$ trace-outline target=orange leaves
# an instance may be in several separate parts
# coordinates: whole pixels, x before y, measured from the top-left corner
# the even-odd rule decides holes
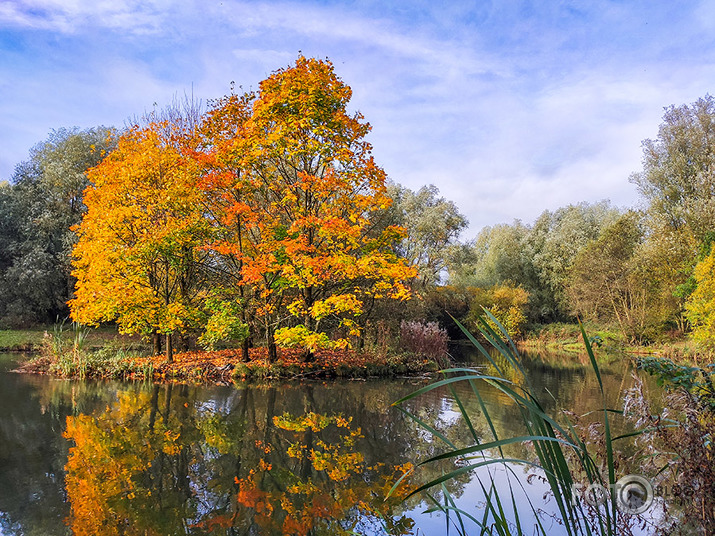
[[[280,458],[282,451],[289,456],[288,462],[283,461],[280,470],[265,478],[272,468],[263,458],[244,478],[235,480],[240,487],[237,495],[238,515],[244,517],[252,516],[264,533],[280,533],[288,535],[344,533],[343,520],[357,516],[366,518],[391,517],[398,502],[397,495],[402,499],[406,494],[404,490],[409,488],[406,481],[391,497],[386,499],[390,486],[407,468],[400,466],[368,466],[359,448],[358,441],[363,438],[360,428],[353,426],[351,419],[340,415],[310,412],[297,415],[285,413],[272,419],[276,428],[273,453]],[[279,488],[270,483],[280,481]]]
[[[386,196],[386,173],[373,161],[370,144],[364,139],[370,128],[360,114],[347,113],[351,90],[335,73],[331,62],[301,57],[292,66],[276,71],[260,84],[258,92],[224,97],[201,119],[198,131],[189,132],[179,124],[159,123],[132,129],[122,136],[115,151],[89,174],[94,184],[86,193],[87,214],[79,228],[74,264],[78,290],[71,304],[73,318],[88,323],[117,319],[123,331],[171,333],[204,327],[206,302],[211,296],[240,303],[242,319],[254,329],[260,324],[270,345],[277,329],[285,342],[309,348],[349,346],[348,339],[335,339],[319,329],[327,324],[352,335],[359,334],[364,302],[373,298],[406,299],[410,293],[404,282],[415,275],[391,250],[397,230],[391,229],[377,236],[372,218],[391,203]]]

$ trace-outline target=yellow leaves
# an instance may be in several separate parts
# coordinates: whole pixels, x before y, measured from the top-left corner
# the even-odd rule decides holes
[[[361,313],[363,304],[354,294],[337,294],[317,302],[310,308],[311,316],[317,320],[321,320],[329,315],[334,314],[352,313],[353,315],[357,315]]]
[[[686,306],[687,317],[693,327],[692,338],[706,348],[715,348],[715,248],[713,248],[708,256],[697,264],[694,271],[694,278],[697,283],[697,287],[689,297]]]
[[[321,431],[332,423],[337,422],[337,419],[344,419],[339,415],[330,417],[322,414],[311,412],[307,413],[307,414],[295,417],[287,413],[273,418],[273,422],[276,427],[286,430],[298,432],[302,432],[309,429],[315,432]]]
[[[100,321],[118,320],[121,330],[128,333],[150,331],[171,332],[182,329],[194,312],[188,304],[176,299],[176,280],[180,275],[181,266],[191,261],[195,248],[202,242],[205,227],[199,204],[201,193],[195,186],[197,165],[181,153],[187,142],[176,137],[167,123],[150,125],[143,129],[134,128],[119,138],[117,148],[100,165],[87,172],[92,182],[85,195],[87,211],[78,229],[79,240],[73,251],[74,274],[77,279],[76,296],[70,303],[72,317],[84,323],[94,324]]]
[[[352,90],[336,75],[330,62],[300,56],[291,67],[276,71],[260,84],[258,93],[223,97],[202,119],[202,127],[196,136],[187,136],[180,126],[165,122],[131,129],[119,138],[116,150],[88,174],[93,183],[86,193],[87,214],[77,229],[79,240],[74,250],[74,274],[77,278],[77,293],[71,304],[72,317],[88,324],[115,319],[123,332],[176,332],[199,327],[198,313],[203,297],[216,281],[202,282],[205,287],[186,290],[185,282],[201,280],[192,270],[202,258],[211,258],[203,266],[219,266],[235,288],[226,290],[248,296],[244,313],[271,331],[289,316],[302,319],[309,314],[308,326],[277,329],[276,340],[281,344],[309,349],[349,347],[348,339],[332,340],[317,328],[321,321],[333,317],[336,325],[355,337],[366,298],[406,299],[410,294],[405,282],[416,274],[392,253],[391,247],[400,231],[394,228],[374,237],[372,214],[391,205],[385,186],[386,174],[372,159],[370,144],[363,139],[369,130],[361,115],[346,112]],[[209,326],[209,332],[220,333],[219,324]]]
[[[327,349],[334,348],[335,344],[329,338],[325,333],[315,332],[311,331],[302,324],[291,328],[281,328],[275,331],[275,341],[279,346],[288,347],[302,347],[314,351],[320,349]]]

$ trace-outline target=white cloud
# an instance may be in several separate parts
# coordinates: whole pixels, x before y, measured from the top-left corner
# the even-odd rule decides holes
[[[698,13],[684,5],[657,7],[645,1],[626,4],[553,4],[525,12],[519,3],[451,3],[447,8],[427,2],[402,6],[373,3],[258,2],[140,1],[29,0],[0,3],[0,25],[19,33],[31,28],[19,66],[0,63],[3,96],[0,113],[9,141],[0,147],[0,176],[27,154],[12,159],[21,138],[27,147],[45,137],[50,127],[116,123],[192,88],[198,97],[215,98],[228,92],[231,80],[249,90],[274,70],[292,63],[299,50],[308,55],[333,59],[337,73],[354,89],[353,108],[360,109],[375,128],[370,136],[378,163],[397,181],[414,188],[433,182],[470,217],[473,232],[483,225],[520,218],[527,222],[544,210],[583,200],[611,199],[618,205],[633,203],[635,193],[627,178],[640,164],[640,140],[655,136],[664,105],[691,102],[714,89],[715,65],[706,55],[713,45],[711,32],[696,22]]]
[[[69,33],[75,33],[88,26],[121,30],[133,33],[153,33],[160,30],[162,20],[168,14],[173,3],[169,0],[102,0],[98,1],[78,0],[25,0],[21,2],[5,2],[0,5],[0,24]]]

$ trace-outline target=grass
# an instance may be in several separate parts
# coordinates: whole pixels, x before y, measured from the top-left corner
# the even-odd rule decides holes
[[[30,351],[38,349],[41,345],[45,331],[41,329],[39,330],[0,330],[0,351]]]
[[[46,335],[53,337],[58,328],[66,336],[71,329],[66,322],[61,322],[54,325],[46,326],[30,329],[14,329],[0,330],[0,351],[10,352],[19,351],[27,352],[32,351],[39,351],[42,347]],[[119,334],[115,328],[107,327],[99,328],[86,328],[86,340],[84,344],[87,349],[97,350],[106,346],[117,345],[130,346],[136,348],[148,349],[149,347],[142,344],[139,337]]]
[[[444,371],[444,379],[418,390],[395,403],[401,409],[400,404],[434,389],[450,388],[456,406],[471,433],[470,443],[465,446],[457,444],[406,410],[402,410],[430,434],[444,444],[445,452],[419,463],[418,467],[446,460],[455,461],[454,469],[417,487],[411,494],[425,493],[434,506],[428,511],[440,511],[445,515],[450,529],[458,534],[475,534],[474,525],[482,535],[534,534],[548,535],[549,524],[542,521],[541,498],[532,498],[522,478],[518,477],[514,467],[522,466],[536,472],[538,478],[548,483],[560,522],[569,535],[607,535],[626,534],[634,521],[630,515],[620,512],[616,488],[616,463],[613,443],[628,436],[614,437],[611,431],[611,419],[615,412],[606,407],[599,367],[583,326],[579,326],[585,350],[601,391],[603,406],[593,410],[599,416],[603,432],[600,450],[588,445],[575,425],[565,416],[556,417],[546,412],[523,369],[516,346],[492,315],[485,310],[486,318],[480,319],[479,332],[499,354],[499,360],[457,321],[460,328],[497,373],[490,375],[468,368],[453,368]],[[518,408],[523,423],[524,435],[501,438],[480,390],[481,386],[489,386],[500,391]],[[475,474],[484,496],[484,507],[477,511],[467,511],[459,507],[444,484],[466,473]],[[473,421],[476,416],[464,409],[469,406],[464,390],[458,395],[457,384],[467,384],[469,395],[475,397],[489,431],[489,437],[481,437]],[[577,485],[608,491],[600,498],[602,502],[593,506],[574,492]],[[535,459],[514,458],[507,454],[509,446],[517,443],[530,445]],[[489,467],[503,466],[508,478],[508,492],[500,486]],[[435,491],[441,491],[442,500],[437,500]],[[497,325],[498,333],[489,325]]]
[[[104,329],[94,329],[63,321],[55,324],[50,330],[31,332],[37,334],[30,344],[24,332],[12,331],[13,337],[8,337],[6,341],[18,340],[22,342],[17,349],[28,351],[38,351],[39,355],[21,366],[18,371],[30,373],[46,373],[68,378],[73,377],[81,379],[92,378],[117,379],[152,379],[153,371],[147,364],[135,362],[137,357],[145,348],[133,338],[118,336],[117,332]]]
[[[146,349],[129,341],[105,337],[108,333],[62,322],[43,334],[37,348],[41,355],[17,369],[29,373],[45,373],[67,378],[172,381],[228,384],[246,380],[354,378],[389,377],[405,374],[420,374],[436,372],[439,368],[434,358],[407,352],[393,355],[382,355],[350,350],[317,350],[312,361],[305,362],[302,349],[280,348],[277,362],[269,363],[267,348],[259,347],[250,349],[250,361],[243,363],[240,349],[227,349],[215,351],[189,351],[176,353],[172,363],[167,362],[163,355],[147,356]]]

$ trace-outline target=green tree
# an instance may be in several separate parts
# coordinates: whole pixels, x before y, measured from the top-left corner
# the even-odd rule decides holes
[[[695,318],[692,312],[685,313],[685,303],[697,285],[693,272],[694,266],[704,257],[699,253],[709,241],[715,218],[715,100],[710,94],[689,105],[671,106],[666,108],[656,139],[643,140],[643,169],[631,175],[631,180],[648,203],[649,237],[642,250],[648,260],[648,268],[657,282],[658,308],[681,331],[687,328],[686,318]],[[694,302],[701,302],[701,298],[696,298]]]
[[[115,130],[98,126],[92,129],[60,129],[52,132],[46,141],[35,146],[30,152],[30,158],[16,167],[11,186],[0,187],[0,295],[0,318],[9,323],[20,324],[51,321],[68,313],[66,303],[72,294],[74,281],[70,274],[70,252],[76,238],[69,228],[79,222],[84,211],[83,192],[89,183],[85,171],[100,162],[113,149]]]
[[[450,282],[456,285],[486,288],[508,281],[518,281],[524,283],[526,278],[525,258],[522,254],[523,246],[529,233],[529,228],[517,220],[512,224],[502,224],[483,228],[474,240],[457,248],[453,248],[450,257]]]
[[[511,282],[520,285],[529,295],[528,317],[531,322],[546,322],[562,320],[570,317],[569,301],[566,292],[570,270],[579,251],[599,236],[600,230],[618,217],[619,211],[613,208],[607,200],[594,204],[582,203],[561,208],[553,212],[545,211],[530,227],[517,220],[512,225],[504,224],[483,228],[474,241],[453,248],[449,264],[450,283],[460,286],[488,288]]]
[[[540,294],[541,302],[537,306],[540,318],[550,321],[568,318],[571,309],[566,291],[571,270],[578,254],[588,243],[598,237],[602,229],[617,218],[620,214],[618,210],[612,207],[608,201],[602,201],[597,203],[591,204],[585,202],[561,208],[552,213],[546,210],[537,220],[534,225],[524,252],[532,260],[538,283],[537,288],[548,291]]]
[[[439,283],[447,266],[447,257],[450,250],[457,242],[459,235],[467,226],[467,220],[459,211],[455,203],[440,196],[438,187],[432,185],[424,186],[416,192],[398,184],[389,184],[387,194],[392,200],[392,204],[388,209],[378,216],[383,228],[390,225],[402,227],[406,230],[406,235],[396,246],[397,254],[418,270],[420,286],[425,288]]]
[[[647,266],[639,262],[638,251],[644,237],[643,214],[633,211],[629,211],[603,229],[598,238],[590,243],[579,252],[575,260],[567,289],[574,314],[598,321],[616,321],[625,336],[632,341],[639,342],[653,338],[661,327],[653,303],[656,294],[651,287]]]
[[[710,94],[689,105],[667,107],[656,139],[643,140],[643,171],[632,174],[630,179],[649,204],[649,211],[655,218],[676,231],[688,227],[699,241],[712,229],[715,218],[715,99]]]

